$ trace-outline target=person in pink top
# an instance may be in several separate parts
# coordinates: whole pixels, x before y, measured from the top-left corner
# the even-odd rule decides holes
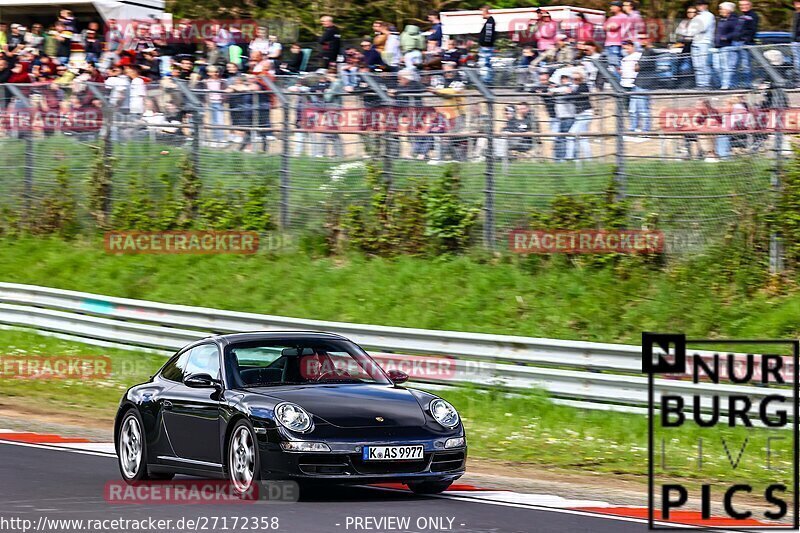
[[[536,12],[539,18],[536,29],[535,35],[538,51],[543,52],[555,47],[556,37],[560,32],[559,23],[552,20],[551,15],[546,11],[538,8]]]
[[[624,32],[628,32],[628,16],[622,12],[622,3],[618,1],[613,1],[609,7],[610,14],[603,26],[605,33],[605,41],[604,46],[607,56],[609,66],[615,67],[619,67],[622,56],[622,46]]]
[[[587,20],[586,16],[583,12],[578,12],[577,15],[578,20],[575,29],[575,40],[578,42],[594,41],[594,35],[595,29],[594,24]]]
[[[626,26],[627,31],[623,35],[623,40],[629,39],[635,43],[639,42],[638,35],[646,32],[645,24],[640,12],[636,8],[635,3],[631,0],[624,0],[622,4],[622,11],[628,18]]]

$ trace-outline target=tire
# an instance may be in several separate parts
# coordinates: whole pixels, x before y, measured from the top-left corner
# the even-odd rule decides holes
[[[147,469],[147,452],[146,441],[141,417],[136,409],[130,409],[125,414],[121,423],[118,436],[117,455],[120,472],[125,482],[130,483],[151,479]]]
[[[413,493],[420,495],[429,495],[438,494],[444,491],[452,485],[452,481],[426,481],[428,482],[409,483],[408,486]]]
[[[260,479],[260,459],[256,437],[252,426],[248,420],[241,418],[235,425],[228,438],[226,458],[226,467],[229,480],[234,491],[241,495],[248,495]]]

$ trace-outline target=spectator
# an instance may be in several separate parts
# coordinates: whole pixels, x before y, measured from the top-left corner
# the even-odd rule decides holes
[[[250,42],[248,50],[251,57],[254,52],[259,52],[265,55],[269,54],[270,47],[270,43],[267,32],[267,28],[263,26],[259,26],[256,31],[256,37]]]
[[[13,22],[10,26],[10,32],[6,38],[6,44],[4,48],[5,52],[13,53],[18,52],[18,47],[20,51],[24,45],[24,36],[21,30],[21,26]]]
[[[537,48],[540,53],[550,50],[556,46],[557,37],[560,32],[559,23],[552,20],[550,13],[545,10],[537,9],[536,13],[539,18],[534,35],[537,44]]]
[[[739,18],[741,24],[739,38],[734,44],[737,47],[736,62],[734,70],[739,78],[737,85],[747,88],[751,87],[752,83],[751,60],[750,51],[741,47],[755,45],[755,37],[759,29],[760,19],[759,15],[752,9],[752,0],[739,0],[738,4],[741,14]]]
[[[591,22],[587,20],[586,16],[582,11],[577,13],[578,22],[575,31],[575,38],[576,42],[594,41],[595,37],[595,26]]]
[[[589,95],[590,88],[583,74],[579,72],[575,72],[572,77],[573,84],[570,98],[575,108],[575,121],[567,132],[577,137],[569,137],[567,140],[565,156],[567,160],[572,160],[578,157],[586,159],[591,158],[591,146],[589,138],[582,135],[588,132],[593,116],[593,111]],[[576,153],[576,145],[579,149]]]
[[[4,49],[7,44],[8,31],[8,27],[7,23],[0,22],[0,49]]]
[[[257,90],[257,86],[251,82],[249,77],[243,73],[229,78],[226,93],[228,93],[228,101],[230,109],[231,123],[234,127],[238,126],[248,128],[252,127],[254,106],[253,93]],[[238,145],[240,151],[245,150],[251,142],[252,135],[250,130],[236,130],[234,140]]]
[[[567,36],[563,33],[556,36],[556,42],[555,46],[538,55],[533,62],[533,66],[538,67],[541,65],[543,66],[566,65],[572,63],[575,57],[575,50],[571,47],[567,41]]]
[[[447,47],[443,52],[441,58],[442,62],[450,62],[456,65],[460,64],[462,57],[462,51],[457,46],[456,39],[450,38],[447,42]]]
[[[521,134],[529,134],[528,136],[520,136],[512,138],[509,144],[509,150],[513,152],[522,153],[528,153],[533,149],[534,145],[539,143],[538,138],[533,138],[530,134],[539,133],[539,128],[538,123],[535,119],[528,103],[519,101],[516,105],[512,131]]]
[[[716,25],[715,39],[714,44],[716,50],[713,56],[714,67],[720,79],[722,91],[732,87],[738,49],[733,45],[739,40],[740,28],[740,22],[738,17],[735,13],[736,5],[728,1],[719,4],[719,18]]]
[[[623,41],[624,56],[621,61],[620,72],[620,83],[623,88],[628,91],[633,92],[636,87],[636,79],[639,73],[639,68],[638,63],[642,53],[635,50],[635,44],[629,40]],[[633,100],[629,99],[629,110],[631,113],[631,129],[638,129],[638,114],[634,115],[634,111],[639,109],[634,104]]]
[[[582,53],[581,58],[581,62],[585,75],[585,81],[591,90],[601,90],[602,78],[598,79],[598,69],[595,65],[595,61],[599,61],[601,57],[601,46],[595,42],[590,40],[579,46]]]
[[[271,71],[273,65],[272,61],[268,59],[260,52],[256,51],[251,55],[249,63],[249,72],[257,76],[265,75],[267,73]]]
[[[406,69],[414,69],[420,66],[422,62],[422,52],[426,46],[426,41],[418,26],[414,25],[406,25],[400,37],[400,48],[403,55],[403,61]]]
[[[129,96],[129,114],[140,117],[144,112],[144,102],[147,95],[147,88],[144,80],[141,76],[141,68],[137,65],[127,65],[125,68],[125,74],[130,79]]]
[[[692,20],[690,26],[689,35],[692,39],[691,52],[692,62],[695,73],[695,82],[697,88],[709,88],[711,84],[710,59],[709,52],[712,45],[715,33],[715,19],[708,9],[709,5],[708,0],[696,0],[697,15]]]
[[[55,56],[62,65],[67,65],[69,62],[71,54],[71,37],[72,33],[67,30],[63,23],[57,22],[55,26],[53,37],[55,41]]]
[[[379,34],[375,39],[375,48],[380,50],[381,59],[386,66],[391,69],[396,69],[400,62],[401,56],[399,35],[392,31],[392,26],[385,22],[380,22],[377,27]]]
[[[25,45],[26,47],[34,49],[40,52],[43,51],[44,43],[43,24],[35,23],[31,26],[31,30],[26,32],[24,37]]]
[[[437,48],[441,48],[443,39],[442,26],[439,13],[435,11],[428,12],[427,20],[431,23],[431,29],[425,33],[427,41],[432,41],[436,43]]]
[[[631,0],[624,0],[622,4],[622,11],[627,17],[625,28],[622,38],[632,40],[635,44],[639,44],[638,37],[641,33],[646,33],[646,28],[641,14],[636,8],[635,3]]]
[[[442,51],[441,46],[437,46],[436,42],[429,40],[427,43],[427,49],[423,54],[423,62],[421,68],[424,70],[440,70],[442,62]]]
[[[84,43],[84,48],[86,55],[86,60],[89,61],[95,62],[99,61],[103,53],[103,42],[98,36],[96,30],[88,29],[85,34]]]
[[[576,107],[571,97],[569,96],[572,91],[570,75],[565,74],[561,74],[559,84],[550,90],[555,95],[555,114],[558,124],[558,129],[557,133],[561,134],[568,133],[572,127],[575,121]],[[566,136],[558,135],[555,140],[554,147],[554,157],[557,162],[563,162],[566,157]]]
[[[623,33],[625,30],[628,18],[622,11],[622,3],[614,0],[610,5],[609,10],[610,14],[604,23],[603,28],[605,32],[605,41],[604,46],[607,59],[609,66],[619,68],[622,55],[622,51]]]
[[[791,46],[793,61],[795,82],[800,82],[800,0],[793,0],[793,5],[794,11],[792,20],[791,41],[792,41]]]
[[[225,126],[225,119],[223,115],[223,93],[225,86],[217,65],[209,65],[206,70],[207,78],[202,81],[203,87],[208,93],[206,99],[211,116],[211,126]],[[211,132],[211,136],[218,145],[223,142],[226,133],[221,129],[215,129]]]
[[[651,104],[650,97],[647,92],[660,87],[657,72],[657,56],[648,33],[641,33],[638,38],[642,48],[636,67],[637,73],[633,90],[635,94],[631,96],[629,111],[631,118],[631,129],[635,131],[648,132],[651,128]]]
[[[485,22],[480,32],[478,41],[479,47],[479,56],[483,63],[483,67],[485,71],[483,78],[484,82],[488,84],[492,84],[494,73],[492,63],[492,58],[494,54],[494,46],[497,33],[495,19],[490,15],[490,6],[485,6],[481,9],[483,18]]]
[[[676,47],[681,47],[677,55],[677,65],[678,87],[683,88],[690,88],[694,86],[694,77],[692,71],[692,65],[691,50],[692,42],[691,27],[692,21],[697,13],[696,6],[692,5],[686,9],[686,15],[677,26],[673,34],[672,39]]]
[[[321,17],[320,21],[323,28],[323,32],[318,41],[321,46],[320,61],[322,67],[327,69],[330,64],[337,62],[341,46],[341,33],[339,28],[335,25],[332,17],[328,15]]]
[[[298,74],[301,69],[303,61],[303,54],[301,46],[297,43],[293,43],[290,48],[289,52],[279,66],[278,74],[285,75]]]
[[[373,21],[372,27],[374,35],[373,40],[373,46],[376,51],[380,54],[382,54],[385,48],[388,33],[383,30],[388,27],[388,24],[379,20]]]
[[[277,35],[269,35],[268,39],[269,45],[266,55],[267,58],[272,61],[274,65],[277,65],[282,55],[283,51],[283,46],[279,41]]]

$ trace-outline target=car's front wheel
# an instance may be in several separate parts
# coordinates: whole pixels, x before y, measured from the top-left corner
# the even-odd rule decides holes
[[[451,486],[452,481],[428,481],[426,482],[409,483],[408,486],[410,490],[416,494],[425,495],[439,494]]]
[[[227,449],[227,471],[232,486],[236,492],[243,495],[249,493],[254,485],[260,478],[260,461],[256,443],[255,433],[247,420],[242,419],[237,422],[230,434]]]
[[[124,480],[129,483],[136,481],[149,479],[147,468],[147,453],[142,422],[140,417],[135,409],[130,409],[124,416],[119,429],[117,454],[119,467]]]

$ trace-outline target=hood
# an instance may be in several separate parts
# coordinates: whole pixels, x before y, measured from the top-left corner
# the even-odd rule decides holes
[[[290,388],[252,388],[247,390],[280,400],[293,402],[299,405],[315,417],[338,427],[404,427],[424,425],[426,420],[423,410],[413,394],[408,390],[387,385],[357,384],[328,384],[322,385],[294,386]],[[379,422],[375,417],[382,417],[385,421]]]
[[[412,35],[416,35],[420,34],[420,29],[418,26],[414,25],[407,25],[404,29],[403,33],[406,34]]]

